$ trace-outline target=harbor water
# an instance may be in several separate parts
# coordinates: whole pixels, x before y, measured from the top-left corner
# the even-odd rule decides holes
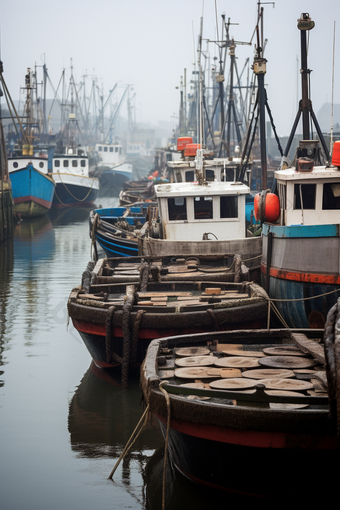
[[[58,510],[62,508],[75,510],[102,509],[160,509],[162,499],[163,439],[156,423],[148,422],[127,456],[119,465],[112,481],[108,477],[143,412],[138,375],[132,379],[127,390],[120,389],[119,378],[98,369],[93,365],[89,354],[72,324],[68,324],[67,301],[70,291],[81,283],[81,276],[91,258],[91,244],[89,234],[89,209],[75,208],[49,214],[33,220],[25,220],[15,226],[13,239],[0,243],[0,492],[2,510]],[[200,490],[190,482],[173,474],[168,465],[165,495],[166,509],[207,508],[212,494],[208,491]],[[97,200],[97,206],[117,206],[118,198],[103,198]],[[225,495],[222,503],[214,493],[215,509],[225,505]]]

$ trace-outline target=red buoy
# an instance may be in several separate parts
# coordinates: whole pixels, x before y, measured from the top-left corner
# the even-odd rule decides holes
[[[266,221],[270,223],[275,223],[278,219],[280,215],[280,204],[278,196],[272,193],[263,192],[257,194],[254,199],[254,209],[255,219],[262,223]]]
[[[200,149],[201,147],[201,145],[200,144],[196,144],[190,143],[192,144],[189,144],[185,147],[184,156],[196,156],[197,149]]]
[[[340,141],[335,141],[333,146],[332,157],[332,165],[338,167],[340,167]]]
[[[177,149],[178,151],[182,151],[185,150],[186,145],[191,144],[193,141],[192,137],[179,137],[177,140]]]

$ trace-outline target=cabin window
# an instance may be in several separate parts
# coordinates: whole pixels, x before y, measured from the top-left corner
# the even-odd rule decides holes
[[[78,165],[78,161],[76,160],[72,160],[72,167],[77,167]]]
[[[315,209],[316,185],[317,184],[294,184],[294,209]],[[301,196],[302,198],[302,208],[301,205]]]
[[[206,181],[213,182],[215,177],[215,173],[214,170],[213,170],[209,169],[211,170],[207,170],[205,171],[206,177]]]
[[[85,167],[86,165],[86,160],[81,160],[80,165],[81,163],[81,167]]]
[[[56,167],[60,167],[60,160],[55,160],[54,163],[55,168]]]
[[[192,170],[185,172],[185,178],[186,182],[193,182],[195,179],[194,171]]]
[[[325,183],[323,186],[323,203],[322,208],[325,210],[331,210],[340,209],[340,183]]]
[[[44,167],[44,163],[42,162],[40,162],[39,165],[40,168],[43,168]]]
[[[115,147],[115,151],[117,154],[118,150],[118,147]]]
[[[14,168],[18,168],[18,163],[16,162],[14,162],[13,165]]]
[[[180,172],[176,172],[176,182],[182,182],[182,177]]]
[[[109,150],[112,154],[113,151],[113,147],[110,147]]]
[[[67,160],[63,160],[63,167],[67,168],[69,165],[69,161]]]
[[[187,220],[186,198],[184,197],[178,197],[174,198],[169,198],[168,201],[169,221],[183,220]]]
[[[281,209],[286,209],[286,185],[281,183],[278,183],[278,191],[280,206]]]
[[[223,196],[221,197],[220,198],[220,218],[237,218],[238,216],[238,197],[236,196]]]
[[[108,152],[108,148],[106,145],[104,148],[104,152]]]
[[[213,217],[213,202],[212,197],[195,197],[194,200],[194,218],[197,219],[212,219]]]
[[[102,150],[102,146],[98,146],[98,151],[101,152]]]

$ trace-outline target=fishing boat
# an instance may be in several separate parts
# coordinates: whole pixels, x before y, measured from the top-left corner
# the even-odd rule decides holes
[[[340,290],[339,254],[340,192],[340,141],[334,143],[332,158],[332,165],[328,149],[309,100],[306,33],[315,26],[308,13],[303,13],[298,22],[298,27],[301,33],[302,75],[302,100],[284,155],[280,169],[275,172],[275,195],[279,203],[279,216],[278,221],[267,220],[265,210],[269,201],[274,198],[265,192],[258,196],[258,218],[263,222],[262,231],[263,245],[261,269],[262,273],[262,283],[269,295],[273,299],[285,322],[290,327],[324,327],[327,312],[336,301]],[[288,158],[290,148],[301,114],[303,126],[303,137],[291,164]],[[310,125],[312,119],[319,139],[311,140]]]
[[[100,186],[103,191],[115,190],[117,193],[121,189],[124,182],[129,181],[132,177],[133,166],[125,161],[125,158],[122,153],[122,146],[117,143],[97,143],[95,149],[99,156],[99,160],[92,175],[99,178]]]
[[[89,217],[90,225],[90,236],[96,252],[96,242],[103,249],[107,257],[138,256],[138,235],[146,220],[146,214],[149,203],[137,203],[134,207],[125,207],[105,208],[92,210]]]
[[[151,413],[158,419],[164,438],[170,466],[194,482],[211,488],[254,497],[301,496],[335,488],[336,470],[326,468],[335,465],[339,447],[334,424],[330,422],[330,409],[327,385],[325,353],[322,342],[323,330],[244,330],[238,331],[211,332],[155,339],[150,344],[141,369],[141,382],[144,399]]]
[[[74,326],[78,331],[97,366],[104,368],[122,366],[122,379],[127,385],[129,366],[141,362],[144,358],[147,347],[152,339],[184,332],[189,334],[204,331],[241,328],[246,325],[250,328],[260,327],[266,323],[268,308],[266,295],[261,287],[251,282],[241,280],[249,277],[240,256],[235,257],[232,265],[227,265],[229,257],[203,257],[187,260],[173,256],[168,258],[140,258],[131,263],[123,258],[116,265],[113,259],[102,259],[83,273],[82,284],[71,292],[68,303],[68,312]]]
[[[153,219],[147,233],[139,238],[139,255],[158,255],[163,256],[171,254],[177,255],[228,254],[232,256],[239,253],[253,273],[253,279],[260,278],[260,263],[262,248],[262,239],[249,231],[246,219],[246,197],[250,191],[248,186],[240,182],[207,182],[201,185],[197,182],[175,183],[155,186],[158,203],[159,217]]]
[[[99,182],[98,178],[89,176],[89,159],[84,148],[76,145],[76,141],[77,123],[75,114],[71,112],[69,115],[69,120],[64,131],[65,143],[61,140],[57,147],[55,154],[52,160],[52,175],[56,185],[55,193],[53,201],[54,206],[58,208],[91,204],[95,201],[99,190]]]
[[[36,84],[32,78],[32,73],[29,67],[25,79],[25,85],[24,89],[26,93],[25,111],[26,123],[22,129],[22,136],[20,147],[13,156],[8,157],[8,171],[11,182],[14,207],[14,212],[21,217],[30,218],[39,216],[45,214],[51,207],[55,189],[55,182],[48,168],[48,161],[47,156],[39,151],[34,150],[35,139],[37,132],[37,122],[34,117],[33,104],[33,92],[36,88]]]

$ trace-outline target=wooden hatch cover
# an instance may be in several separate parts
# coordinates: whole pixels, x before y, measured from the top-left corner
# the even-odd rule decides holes
[[[277,378],[273,378],[267,379],[258,380],[258,384],[265,384],[266,389],[275,390],[289,390],[302,391],[307,390],[313,388],[313,384],[307,381],[287,378],[283,379]]]
[[[273,368],[281,368],[300,369],[315,366],[315,361],[311,359],[296,357],[298,356],[267,356],[258,360],[261,365]]]
[[[230,378],[241,377],[241,371],[238,369],[224,369],[213,367],[183,367],[175,370],[175,376],[179,378],[186,379],[210,379],[218,377],[221,378]]]
[[[305,352],[304,354],[297,346],[293,345],[287,345],[283,346],[279,346],[269,347],[263,349],[263,352],[268,355],[281,356],[279,355],[292,356],[305,356]]]
[[[184,367],[195,366],[206,366],[213,365],[214,363],[214,357],[212,356],[188,356],[190,357],[185,357],[179,358],[175,360],[175,364],[178,366]]]
[[[254,368],[259,366],[259,359],[255,358],[239,356],[229,356],[223,358],[215,359],[214,364],[219,367],[234,368]]]
[[[222,352],[227,355],[233,356],[254,357],[264,357],[265,355],[263,352],[259,351],[244,350],[243,345],[239,345],[235,344],[229,347],[225,346],[217,350],[220,352]]]
[[[259,379],[285,378],[289,378],[294,377],[295,374],[294,371],[287,369],[268,369],[261,368],[257,369],[251,370],[246,370],[242,372],[242,376],[246,378]]]
[[[222,379],[213,381],[209,384],[211,388],[217,389],[234,390],[242,390],[247,389],[254,388],[258,381],[250,379],[245,379],[241,377],[241,378]]]
[[[208,355],[211,351],[207,348],[203,347],[188,347],[184,348],[180,348],[176,350],[176,355],[179,356],[204,356]]]

